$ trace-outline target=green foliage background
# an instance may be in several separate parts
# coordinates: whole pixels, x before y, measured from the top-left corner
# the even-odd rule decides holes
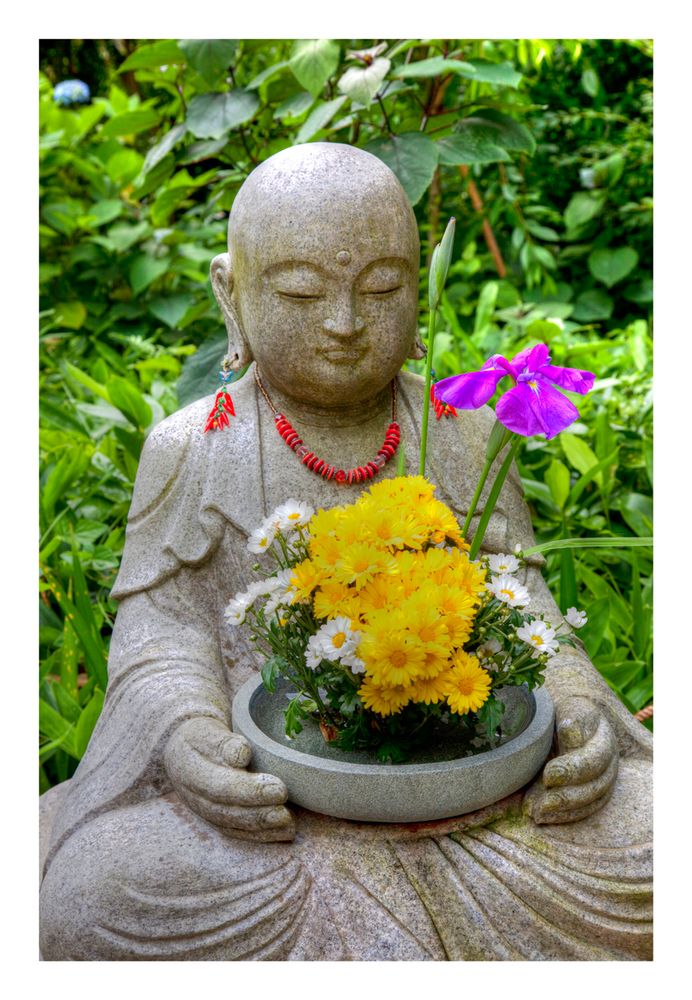
[[[648,41],[572,40],[312,40],[106,40],[42,42],[40,85],[40,414],[41,420],[40,789],[71,776],[86,746],[103,704],[110,632],[116,609],[109,596],[121,554],[132,487],[142,443],[153,425],[180,406],[212,391],[225,337],[207,277],[210,259],[225,248],[226,217],[239,186],[256,164],[291,144],[319,140],[351,143],[376,153],[396,171],[415,208],[422,236],[421,323],[425,328],[425,267],[450,215],[457,217],[456,244],[441,313],[434,363],[437,378],[476,367],[495,351],[509,356],[538,339],[550,344],[554,363],[591,369],[598,377],[594,391],[579,402],[582,419],[554,441],[528,440],[519,463],[539,542],[573,535],[649,536],[652,532],[652,47]],[[652,569],[649,549],[575,549],[550,554],[546,574],[563,610],[575,603],[591,616],[581,636],[604,677],[633,713],[652,701],[651,631]],[[69,76],[86,80],[93,93],[89,105],[60,108],[53,101],[53,86]]]

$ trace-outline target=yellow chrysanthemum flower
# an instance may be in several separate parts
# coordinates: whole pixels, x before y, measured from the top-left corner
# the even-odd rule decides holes
[[[468,639],[471,633],[473,623],[471,618],[462,616],[457,614],[445,614],[444,621],[448,633],[448,637],[449,646],[455,648],[462,646]]]
[[[339,506],[328,509],[319,509],[313,516],[309,525],[309,531],[311,539],[316,539],[331,535],[336,535],[339,523],[344,513],[344,507]]]
[[[378,503],[368,498],[368,502],[363,504],[361,512],[362,539],[380,548],[400,549],[406,546],[418,548],[425,542],[427,535],[410,513],[404,509]]]
[[[310,559],[307,559],[293,567],[290,579],[291,585],[296,589],[292,599],[294,603],[309,600],[315,588],[320,585],[323,579],[323,573],[319,568],[314,565]]]
[[[424,661],[420,668],[420,672],[416,680],[429,680],[435,678],[448,669],[452,650],[446,646],[428,644],[424,648]]]
[[[354,590],[346,585],[333,580],[325,580],[314,594],[313,602],[315,617],[331,619],[342,615],[348,617],[352,616],[348,613],[354,609]]]
[[[376,683],[386,686],[408,686],[420,674],[425,661],[425,647],[414,638],[409,636],[402,630],[393,631],[387,634],[381,628],[373,632],[364,627],[363,636],[356,653],[365,662],[367,675],[373,678]]]
[[[437,609],[437,587],[426,582],[421,589],[405,600],[402,606],[402,610],[406,618],[408,631],[425,644],[436,644],[445,647],[450,640],[445,617],[441,615]]]
[[[403,588],[400,581],[395,577],[389,574],[381,574],[374,577],[358,591],[358,599],[360,612],[369,617],[375,612],[398,607],[403,599]]]
[[[444,671],[431,678],[418,678],[409,689],[411,702],[415,703],[434,704],[444,701],[447,696],[448,678],[448,671]]]
[[[409,702],[410,697],[406,689],[400,686],[385,686],[377,684],[372,678],[366,676],[358,691],[365,707],[382,716],[386,716],[398,713]]]
[[[346,584],[354,583],[357,589],[366,584],[379,574],[391,572],[395,568],[392,556],[388,552],[379,550],[374,546],[361,542],[354,542],[343,547],[340,559],[334,567],[333,576],[337,581]]]
[[[480,709],[490,695],[491,679],[489,673],[480,667],[478,658],[459,649],[452,657],[452,665],[445,680],[445,691],[447,702],[452,710],[459,714],[463,714]]]
[[[451,615],[457,615],[469,619],[473,617],[479,601],[478,597],[454,586],[440,586],[438,589],[438,608],[443,613]]]
[[[341,557],[341,544],[336,536],[331,534],[325,534],[313,538],[309,546],[310,555],[316,565],[321,568],[327,573],[331,573],[334,567]]]

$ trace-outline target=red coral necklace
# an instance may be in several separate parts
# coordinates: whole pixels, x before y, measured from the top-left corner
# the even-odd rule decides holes
[[[258,388],[273,413],[276,429],[288,446],[293,450],[308,469],[327,480],[334,479],[339,485],[348,485],[360,483],[374,478],[394,455],[400,442],[400,429],[397,420],[397,391],[396,378],[391,381],[392,405],[392,418],[387,428],[383,443],[374,459],[364,465],[345,470],[335,466],[322,459],[307,447],[298,433],[284,415],[278,412],[271,400],[261,380],[256,366],[254,372]]]

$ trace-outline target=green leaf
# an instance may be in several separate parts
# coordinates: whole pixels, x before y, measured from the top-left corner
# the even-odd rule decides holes
[[[85,228],[96,228],[106,224],[121,215],[125,207],[123,202],[119,199],[108,199],[97,202],[90,206],[86,215],[80,218],[80,225]]]
[[[91,736],[102,710],[104,701],[104,693],[97,687],[91,699],[81,713],[76,725],[74,737],[76,754],[80,760],[87,748]]]
[[[598,280],[610,288],[627,276],[636,267],[638,260],[638,255],[636,251],[628,247],[623,247],[615,249],[594,249],[588,257],[588,265],[592,275]]]
[[[497,143],[505,149],[515,152],[524,152],[530,155],[534,154],[536,147],[535,139],[527,126],[510,115],[491,108],[484,108],[476,113],[473,117],[486,124],[489,128],[494,126],[497,136]]]
[[[474,322],[474,335],[479,337],[490,324],[494,315],[499,291],[499,284],[493,281],[489,281],[484,284],[479,295]]]
[[[295,43],[293,54],[289,62],[292,73],[301,85],[315,98],[319,96],[326,82],[338,68],[340,57],[340,49],[338,44],[330,40],[320,39],[318,40],[300,40]]]
[[[477,59],[470,59],[468,62],[473,70],[472,74],[464,70],[457,70],[462,76],[468,76],[475,81],[501,86],[517,87],[522,79],[522,74],[516,71],[510,62],[494,63],[487,60]]]
[[[650,496],[634,492],[630,492],[625,495],[618,505],[624,519],[635,534],[640,537],[646,537],[652,535],[653,523],[653,502]]]
[[[563,550],[560,559],[560,578],[559,605],[562,612],[565,613],[569,607],[576,606],[577,600],[577,583],[574,558],[572,548]]]
[[[412,205],[418,202],[431,183],[438,161],[437,146],[430,138],[419,132],[412,132],[374,140],[367,144],[365,149],[378,157],[390,167],[397,176],[407,194]]]
[[[572,196],[565,210],[564,216],[566,228],[571,231],[577,231],[590,222],[601,213],[605,205],[606,195],[602,192],[578,192]]]
[[[600,87],[600,83],[598,75],[595,70],[588,66],[583,72],[581,78],[581,83],[582,87],[587,94],[592,97],[596,97]]]
[[[127,111],[112,118],[101,128],[100,135],[101,139],[136,134],[150,129],[159,124],[160,116],[153,108],[142,108],[131,111]]]
[[[119,66],[117,72],[121,73],[137,69],[156,68],[164,65],[184,63],[184,57],[176,40],[159,40],[153,43],[142,45]]]
[[[137,429],[144,431],[152,421],[152,410],[134,385],[121,376],[114,376],[107,385],[110,401]]]
[[[167,132],[159,142],[149,149],[142,167],[142,173],[146,174],[168,154],[173,148],[185,135],[187,131],[187,126],[185,122],[174,126]]]
[[[585,474],[599,464],[598,458],[590,447],[582,438],[564,431],[559,438],[561,445],[569,463],[581,474]],[[602,482],[602,472],[597,472],[594,478],[601,486]]]
[[[503,130],[495,124],[478,117],[473,117],[462,120],[454,134],[437,141],[441,164],[450,165],[501,162],[510,160],[509,154],[500,144]]]
[[[357,66],[348,68],[339,81],[338,88],[341,92],[353,101],[365,106],[369,105],[377,93],[390,68],[390,61],[385,58],[376,58],[371,65],[363,67]]]
[[[129,267],[129,279],[133,294],[137,296],[153,282],[167,272],[170,266],[170,258],[152,258],[149,254],[141,253],[136,256]]]
[[[332,119],[339,109],[346,101],[345,95],[326,102],[320,102],[310,114],[296,135],[295,142],[300,143],[306,142],[327,125]]]
[[[87,317],[87,311],[85,306],[80,302],[66,302],[64,303],[57,303],[55,307],[54,321],[61,326],[76,330],[81,328]]]
[[[191,101],[187,113],[186,124],[190,132],[196,137],[218,139],[233,129],[249,121],[255,114],[259,106],[259,99],[256,94],[241,90],[236,90],[226,93],[209,93],[195,96]]]
[[[77,757],[74,725],[68,722],[42,698],[39,701],[39,732],[44,736],[53,741],[73,757]]]
[[[141,170],[144,159],[136,150],[123,147],[107,159],[106,167],[108,175],[119,188],[124,186],[134,180]],[[125,203],[121,203],[123,208]]]
[[[263,84],[289,67],[289,61],[281,61],[270,66],[261,72],[256,76],[246,85],[246,89],[251,90],[257,89]]]
[[[614,309],[613,299],[605,292],[599,289],[592,289],[579,294],[571,317],[578,322],[590,322],[609,319]]]
[[[650,278],[643,278],[634,284],[626,286],[622,294],[626,300],[641,305],[647,305],[653,302],[653,280]]]
[[[301,91],[291,95],[279,104],[273,115],[274,119],[292,121],[301,118],[308,109],[314,104],[314,99],[310,93],[306,91]]]
[[[148,308],[151,313],[172,329],[176,329],[183,317],[195,302],[195,297],[187,292],[158,298],[148,303]]]
[[[276,689],[276,682],[285,672],[289,665],[283,657],[276,655],[269,658],[262,667],[260,672],[264,686],[270,693],[274,693]]]
[[[287,736],[294,736],[300,733],[303,727],[301,721],[305,716],[300,696],[296,696],[289,703],[284,713],[285,719],[285,731]]]
[[[591,659],[595,656],[603,642],[610,618],[611,601],[609,597],[603,597],[592,603],[588,608],[588,621],[579,631],[579,637],[583,642]]]
[[[393,77],[409,79],[426,78],[437,76],[447,73],[454,73],[467,75],[475,79],[476,71],[470,63],[445,58],[441,56],[437,56],[403,64],[394,68],[391,73]]]
[[[565,465],[558,459],[552,459],[550,465],[546,471],[545,476],[545,480],[550,490],[552,498],[559,509],[563,509],[569,493],[570,487],[570,476],[569,471]]]
[[[491,741],[496,735],[497,730],[501,723],[505,708],[504,703],[493,695],[491,695],[477,712],[477,719],[485,731],[486,738]]]
[[[91,448],[73,447],[64,452],[50,472],[43,485],[41,496],[41,503],[48,519],[52,519],[58,500],[63,499],[71,485],[81,478],[91,462]]]
[[[237,52],[238,42],[234,40],[216,39],[212,40],[196,39],[187,39],[179,41],[179,47],[183,52],[188,63],[209,84],[215,84],[221,75],[225,73],[233,61]]]
[[[226,334],[221,334],[207,339],[192,356],[186,358],[180,378],[176,386],[179,403],[181,407],[216,392],[218,381],[218,372],[220,364],[228,348],[228,339]]]

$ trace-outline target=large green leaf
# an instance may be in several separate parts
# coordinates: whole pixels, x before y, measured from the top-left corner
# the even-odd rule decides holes
[[[151,313],[172,329],[176,329],[183,317],[195,302],[194,295],[187,293],[171,294],[149,302],[148,307]]]
[[[299,130],[296,136],[295,143],[301,143],[306,142],[314,136],[319,131],[327,126],[339,109],[343,106],[347,98],[344,95],[327,102],[320,102],[310,114]]]
[[[211,40],[199,39],[188,39],[179,41],[179,47],[183,52],[189,65],[193,67],[208,84],[215,84],[233,61],[237,52],[238,42],[234,40],[215,39]]]
[[[592,275],[598,280],[610,288],[627,276],[636,267],[638,260],[638,255],[636,251],[628,247],[622,247],[613,249],[596,249],[591,252],[588,259],[588,265]]]
[[[437,143],[440,163],[447,165],[474,164],[508,161],[510,157],[508,153],[499,143],[499,130],[479,118],[468,118],[463,121],[454,134],[441,139]]]
[[[136,255],[129,268],[129,280],[134,296],[138,295],[154,281],[166,273],[170,266],[170,258],[152,258],[149,254],[144,253]]]
[[[146,429],[152,420],[152,410],[136,387],[131,382],[120,376],[116,376],[109,380],[107,387],[111,403],[138,429],[142,431]]]
[[[522,74],[516,71],[510,62],[495,63],[484,59],[469,59],[469,63],[472,68],[472,73],[464,69],[457,72],[479,82],[491,84],[497,86],[507,86],[517,88],[522,79]]]
[[[377,93],[390,68],[390,61],[385,58],[377,58],[369,65],[364,67],[356,66],[348,68],[339,81],[338,89],[352,100],[365,106],[369,105]]]
[[[228,341],[226,333],[209,338],[201,345],[195,354],[185,360],[180,378],[176,386],[179,403],[181,407],[206,396],[215,393],[218,387],[218,373],[220,364],[228,348]]]
[[[564,452],[570,465],[580,473],[585,474],[599,465],[598,458],[588,444],[581,437],[564,431],[559,438]],[[594,477],[597,482],[602,484],[602,472],[596,472]]]
[[[400,78],[410,79],[427,78],[450,73],[460,73],[464,72],[471,77],[475,77],[475,71],[470,63],[444,58],[442,55],[399,65],[392,70],[392,76]]]
[[[578,192],[572,196],[565,210],[564,217],[567,229],[571,231],[579,230],[601,213],[605,204],[606,196],[603,192]]]
[[[147,154],[142,167],[142,173],[146,174],[168,154],[173,148],[185,135],[187,131],[187,126],[185,122],[174,126],[168,130],[160,141],[150,148]]]
[[[316,40],[300,40],[295,43],[293,54],[289,63],[291,70],[298,81],[315,98],[319,96],[326,82],[338,67],[340,58],[340,48],[336,42],[325,39]]]
[[[259,99],[256,94],[241,89],[225,93],[210,93],[198,95],[191,100],[188,110],[186,121],[187,128],[195,137],[218,139],[236,127],[249,121],[255,114],[259,106]]]
[[[136,69],[155,68],[165,65],[180,63],[184,62],[184,56],[176,40],[160,40],[153,43],[141,45],[118,68],[117,72],[121,73]]]
[[[76,755],[81,759],[87,748],[91,736],[102,710],[104,701],[104,693],[97,687],[91,699],[82,711],[75,728],[74,738]]]
[[[545,473],[545,480],[550,490],[553,500],[558,508],[563,509],[569,493],[570,487],[570,476],[569,471],[565,465],[558,459],[552,459],[551,463]]]
[[[379,157],[390,167],[397,176],[413,206],[418,202],[431,183],[438,161],[437,146],[431,139],[419,132],[411,132],[372,141],[364,149]]]
[[[101,129],[101,137],[106,138],[136,134],[150,129],[159,124],[160,114],[152,108],[141,108],[135,110],[123,112],[110,119]]]
[[[594,288],[581,293],[576,300],[572,318],[579,322],[590,322],[608,319],[612,315],[614,308],[613,299],[603,290]]]

